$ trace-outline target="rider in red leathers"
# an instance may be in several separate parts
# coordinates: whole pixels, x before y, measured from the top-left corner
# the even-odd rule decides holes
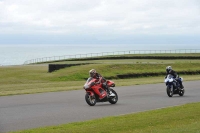
[[[106,79],[98,73],[97,73],[95,69],[91,69],[89,72],[89,76],[90,76],[87,81],[88,82],[94,78],[95,78],[97,82],[96,83],[96,84],[101,83],[102,83],[102,88],[104,88],[108,93],[110,97],[112,94],[111,90],[110,92],[108,87],[106,81]],[[99,94],[99,92],[95,92],[98,94]]]

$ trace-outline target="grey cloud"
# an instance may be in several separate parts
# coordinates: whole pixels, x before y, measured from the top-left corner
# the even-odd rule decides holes
[[[192,33],[200,34],[199,20],[200,22],[199,1],[197,0],[150,0],[152,1],[146,0],[108,0],[110,1],[102,0],[42,0],[44,1],[36,0],[22,0],[18,1],[14,0],[2,0],[0,3],[0,33],[7,33],[11,32],[14,33],[23,32],[19,30],[22,27],[27,27],[22,31],[25,33],[49,33],[72,34],[100,34],[104,33],[109,34],[136,34],[140,33],[149,34],[184,34]],[[7,22],[9,26],[4,27]]]

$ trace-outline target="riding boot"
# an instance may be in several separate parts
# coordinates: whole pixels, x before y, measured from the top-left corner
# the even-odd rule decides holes
[[[181,83],[181,89],[185,88],[184,87]]]
[[[106,90],[109,95],[110,95],[110,91],[111,92],[109,88],[106,86]]]
[[[107,84],[103,84],[103,87],[106,91],[109,97],[110,96],[115,96],[114,92],[113,94],[112,92],[109,88]]]
[[[107,91],[105,92],[109,93],[109,89],[106,83],[103,83],[103,88]]]
[[[112,95],[112,91],[110,90],[108,86],[106,86],[106,90],[109,96],[111,96]]]
[[[181,81],[179,82],[180,84],[180,88],[183,89],[184,87]]]

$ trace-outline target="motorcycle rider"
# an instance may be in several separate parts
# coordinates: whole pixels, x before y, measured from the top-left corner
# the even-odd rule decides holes
[[[108,92],[109,96],[113,96],[113,94],[111,90],[110,92],[108,85],[107,87],[106,79],[98,73],[97,72],[95,69],[91,69],[89,72],[89,76],[91,77],[88,78],[88,82],[89,81],[94,78],[98,80],[96,83],[102,83],[102,87]]]
[[[166,74],[167,74],[165,78],[166,78],[168,74],[171,74],[176,81],[179,82],[181,89],[185,88],[184,87],[181,80],[180,80],[179,76],[176,72],[176,71],[173,70],[171,66],[167,66],[166,69]]]

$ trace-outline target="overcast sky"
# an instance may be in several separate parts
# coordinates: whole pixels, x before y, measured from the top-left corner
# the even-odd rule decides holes
[[[111,43],[115,44],[136,43],[148,43],[169,43],[173,44],[174,43],[199,44],[200,40],[200,0],[0,0],[0,44],[51,44],[49,43],[58,44],[96,44],[103,43],[101,44]]]

